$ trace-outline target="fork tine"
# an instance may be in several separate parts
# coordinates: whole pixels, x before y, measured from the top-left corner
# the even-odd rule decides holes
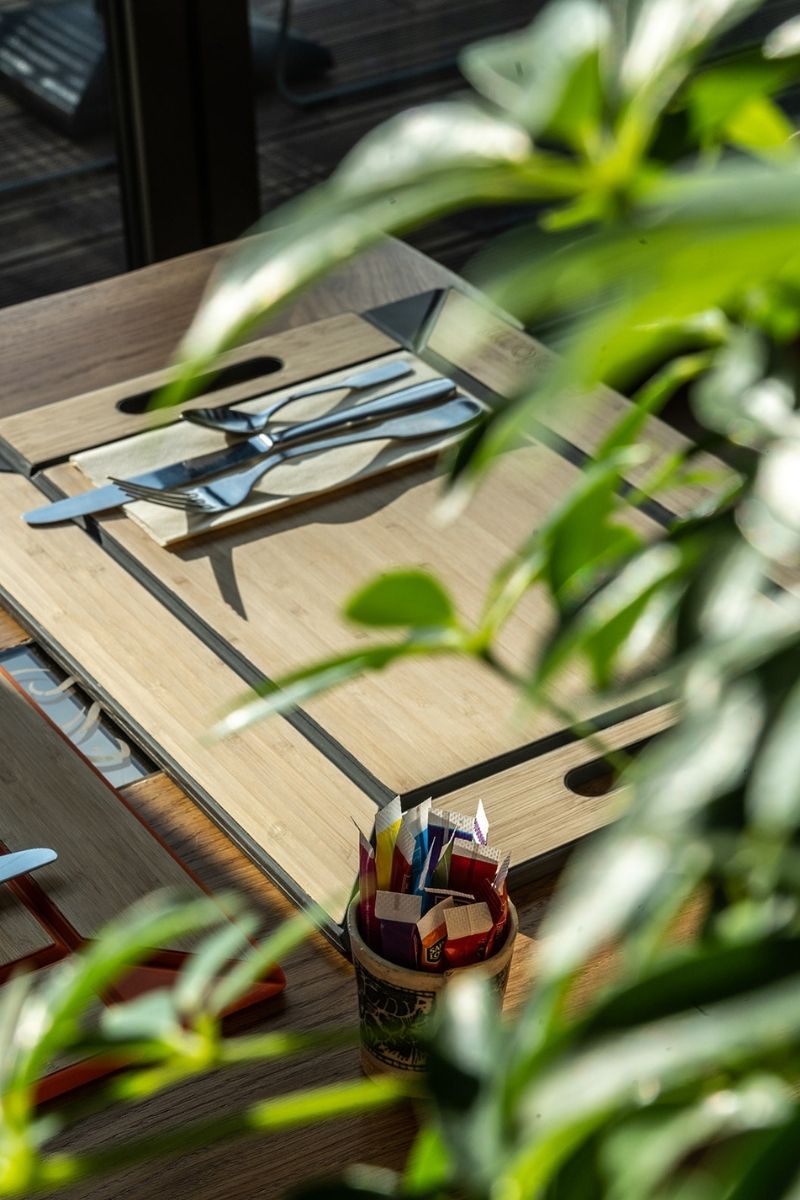
[[[172,490],[162,490],[141,485],[133,484],[123,480],[111,479],[133,500],[144,500],[167,506],[179,508],[189,508],[194,507],[196,503],[191,494]]]
[[[129,499],[151,503],[166,507],[171,507],[178,510],[186,510],[193,507],[191,500],[182,500],[172,497],[163,497],[152,494],[147,494],[143,495],[131,493]]]
[[[182,494],[177,488],[167,488],[161,489],[131,481],[110,477],[111,481],[131,495],[135,495],[145,497],[156,495],[173,498]]]

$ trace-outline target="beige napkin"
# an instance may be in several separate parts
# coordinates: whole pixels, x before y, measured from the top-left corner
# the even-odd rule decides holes
[[[219,514],[188,513],[147,502],[135,502],[126,506],[124,512],[162,546],[169,546],[213,529],[223,528],[291,505],[312,496],[343,489],[365,479],[430,456],[454,441],[457,434],[410,442],[368,442],[340,448],[279,464],[264,476],[245,503],[235,509]],[[125,478],[181,460],[225,448],[232,441],[226,435],[182,421],[74,455],[71,460],[96,487],[105,483],[112,477]],[[341,408],[436,377],[437,372],[410,353],[403,351],[374,360],[375,364],[396,359],[410,363],[414,373],[365,392],[350,393],[339,391],[292,403],[277,415],[275,427]],[[236,407],[255,412],[287,395],[321,383],[343,379],[371,365],[366,363],[285,388]]]

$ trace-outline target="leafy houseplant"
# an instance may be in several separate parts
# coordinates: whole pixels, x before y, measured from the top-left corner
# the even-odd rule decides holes
[[[440,581],[412,566],[366,583],[345,605],[351,619],[378,632],[373,644],[307,667],[246,700],[219,723],[223,734],[409,654],[467,654],[509,674],[494,650],[498,633],[529,589],[540,588],[553,604],[554,633],[525,674],[511,676],[529,703],[550,704],[553,679],[575,658],[586,660],[599,690],[612,694],[644,669],[680,703],[680,721],[624,769],[631,801],[617,824],[578,856],[547,922],[534,990],[521,1017],[501,1027],[485,994],[455,994],[440,1010],[426,1086],[429,1114],[403,1177],[355,1169],[346,1180],[312,1189],[315,1196],[471,1196],[489,1200],[734,1200],[800,1197],[796,1082],[800,1047],[800,742],[794,730],[800,709],[800,610],[791,592],[800,541],[800,424],[796,415],[800,318],[800,169],[791,124],[772,98],[800,75],[800,22],[790,21],[758,47],[711,58],[713,43],[756,5],[746,0],[645,0],[633,5],[557,0],[524,32],[466,50],[462,69],[477,95],[411,111],[364,140],[326,184],[277,214],[262,236],[248,239],[222,270],[184,341],[183,365],[166,401],[185,399],[195,378],[278,304],[377,238],[470,204],[537,204],[539,215],[478,266],[479,281],[492,299],[527,323],[549,313],[561,318],[560,359],[487,417],[450,465],[450,506],[480,502],[480,481],[554,400],[587,396],[601,380],[634,388],[634,404],[597,448],[578,483],[496,576],[478,622],[466,622]],[[627,472],[640,462],[647,418],[681,391],[705,437],[735,469],[707,479],[692,449],[656,466],[634,491],[623,488]],[[627,510],[678,482],[709,485],[703,505],[647,543],[624,522]],[[32,1110],[18,1102],[4,1109],[4,1156],[23,1145],[38,1187],[57,1183],[58,1165],[41,1161]],[[569,1004],[575,977],[595,952],[613,939],[619,947],[615,979],[579,1016]],[[694,943],[676,950],[666,935],[677,912],[690,895],[702,897],[705,916]]]

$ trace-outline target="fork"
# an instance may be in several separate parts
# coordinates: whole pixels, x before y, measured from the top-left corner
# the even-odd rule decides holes
[[[481,405],[469,398],[458,397],[433,409],[396,418],[364,428],[358,428],[323,439],[294,445],[265,456],[256,465],[213,481],[205,485],[186,489],[161,489],[118,479],[112,480],[133,500],[142,500],[188,512],[212,514],[228,511],[242,503],[262,477],[279,464],[306,455],[363,442],[393,440],[414,440],[453,432],[473,423],[482,413]]]
[[[238,411],[227,406],[196,408],[182,412],[181,417],[188,422],[230,433],[248,435],[262,431],[280,410],[294,401],[334,391],[360,391],[413,374],[413,367],[406,362],[394,360],[343,379],[294,392],[257,413]]]

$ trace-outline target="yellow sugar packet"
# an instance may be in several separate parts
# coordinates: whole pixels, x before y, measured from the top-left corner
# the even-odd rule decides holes
[[[392,801],[379,810],[375,819],[375,837],[376,845],[375,852],[377,889],[386,890],[390,889],[395,842],[401,823],[402,813],[400,796],[396,796]]]

